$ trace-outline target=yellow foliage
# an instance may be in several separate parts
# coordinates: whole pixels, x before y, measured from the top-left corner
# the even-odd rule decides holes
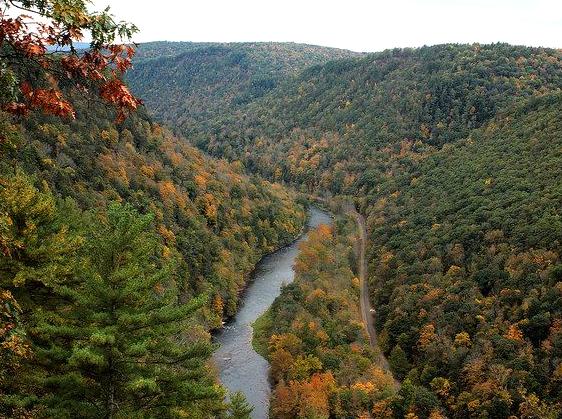
[[[509,326],[508,330],[504,336],[508,339],[515,341],[523,341],[523,334],[519,328],[516,324],[513,324]]]
[[[454,265],[451,265],[447,272],[447,275],[450,276],[454,277],[455,276],[459,276],[462,272],[462,268],[458,266]]]
[[[169,259],[172,255],[172,253],[169,247],[167,246],[163,246],[162,253],[163,258],[165,259]]]
[[[219,294],[216,294],[213,300],[212,305],[213,309],[217,314],[222,315],[224,307],[224,302],[222,298]]]
[[[310,292],[306,298],[306,302],[309,303],[317,299],[323,299],[326,297],[326,293],[324,290],[317,288]]]
[[[434,288],[430,290],[422,299],[423,302],[429,302],[436,299],[437,298],[443,294],[444,292],[443,290],[436,288]]]
[[[468,333],[463,331],[463,332],[458,333],[455,337],[455,338],[454,342],[456,346],[469,346],[471,345],[471,341],[470,337]]]
[[[207,185],[207,176],[206,176],[203,174],[197,174],[196,176],[195,174],[194,180],[198,188],[202,189],[206,189]]]
[[[394,414],[390,405],[391,401],[390,399],[385,399],[374,403],[371,413],[372,413],[374,419],[389,419],[394,418]]]
[[[423,326],[420,331],[420,336],[418,340],[418,345],[419,343],[420,347],[424,348],[428,345],[436,338],[435,329],[434,325],[430,323]]]
[[[175,240],[176,240],[175,234],[164,225],[160,224],[158,228],[158,230],[159,234],[163,237],[166,242],[167,243],[171,245],[175,244]]]
[[[351,388],[352,390],[359,391],[366,393],[371,393],[376,389],[375,385],[372,382],[368,381],[366,382],[359,382],[352,385]]]
[[[145,176],[149,178],[154,178],[155,174],[155,172],[154,168],[148,165],[142,165],[140,169],[141,173]]]
[[[429,419],[446,419],[446,415],[445,417],[439,410],[436,409],[432,411],[431,412],[428,418]]]

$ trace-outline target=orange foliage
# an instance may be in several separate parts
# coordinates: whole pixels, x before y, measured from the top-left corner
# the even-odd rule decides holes
[[[213,299],[212,305],[213,309],[217,314],[222,315],[224,308],[224,302],[222,298],[219,294],[216,294],[214,298]]]
[[[167,207],[171,207],[175,204],[180,208],[185,208],[187,204],[187,199],[182,192],[178,190],[173,182],[169,180],[165,180],[158,183],[158,187],[159,193],[164,203]]]
[[[509,326],[508,330],[504,336],[508,339],[515,341],[519,341],[519,342],[523,341],[523,334],[517,325],[513,324]]]
[[[377,402],[374,404],[371,412],[373,416],[373,418],[378,419],[388,419],[395,418],[390,404],[391,401],[389,399],[385,399]]]
[[[74,42],[82,39],[84,31],[91,30],[91,25],[99,24],[93,15],[88,15],[85,6],[81,9],[70,7],[55,14],[46,11],[42,12],[32,4],[29,11],[38,14],[46,21],[38,24],[35,19],[27,15],[20,15],[14,18],[9,15],[4,7],[0,11],[0,46],[8,45],[11,50],[10,60],[16,60],[18,66],[23,65],[36,75],[23,80],[20,85],[21,98],[2,105],[3,109],[14,114],[25,114],[30,110],[37,109],[49,114],[66,117],[75,118],[74,110],[57,85],[58,80],[71,81],[74,86],[84,90],[94,88],[102,98],[117,108],[119,121],[124,120],[125,112],[136,109],[141,101],[134,97],[121,80],[120,75],[130,68],[134,50],[131,45],[95,45],[88,51],[80,54],[72,50],[59,60],[54,59],[47,52],[47,46],[71,46]],[[125,33],[125,27],[112,29]],[[113,31],[108,26],[104,31]],[[50,86],[45,89],[45,82]],[[64,16],[58,19],[57,15]]]
[[[272,410],[275,417],[284,418],[306,417],[325,418],[329,418],[329,398],[336,386],[334,378],[330,372],[314,374],[309,381],[290,381],[287,386],[283,381],[278,386],[275,392],[275,397],[272,403]]]
[[[272,377],[277,380],[280,380],[287,376],[290,369],[294,361],[294,359],[290,352],[284,349],[280,348],[270,353],[269,359],[270,363],[270,369]]]
[[[425,325],[420,329],[420,336],[418,340],[418,344],[419,344],[421,348],[425,348],[427,346],[436,338],[435,329],[434,325],[430,323]]]
[[[197,174],[196,176],[195,174],[194,180],[198,188],[205,190],[207,186],[207,176],[203,174]]]

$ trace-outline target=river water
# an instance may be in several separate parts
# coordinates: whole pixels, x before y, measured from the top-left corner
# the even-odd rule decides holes
[[[222,384],[231,392],[240,391],[244,393],[249,403],[255,407],[251,418],[258,419],[268,418],[270,387],[268,377],[269,365],[267,361],[253,350],[251,343],[252,337],[252,329],[251,324],[268,309],[280,292],[282,284],[292,282],[294,278],[293,266],[298,253],[298,245],[306,239],[306,233],[293,243],[263,258],[256,267],[252,280],[245,293],[243,303],[236,315],[215,338],[216,342],[221,345],[214,355],[214,360],[218,368]],[[314,228],[321,224],[332,224],[332,219],[328,213],[313,207],[309,211],[309,215],[307,224],[309,229]]]

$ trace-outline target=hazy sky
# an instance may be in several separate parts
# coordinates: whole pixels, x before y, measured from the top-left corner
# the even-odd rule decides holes
[[[162,40],[189,41],[290,41],[344,48],[359,51],[378,51],[386,48],[428,45],[448,42],[479,43],[503,42],[536,46],[562,48],[562,0],[356,0],[324,1],[312,0],[203,0],[199,1],[163,0],[94,0],[94,7],[99,9],[109,5],[117,18],[133,22],[141,29],[135,40],[139,42]]]

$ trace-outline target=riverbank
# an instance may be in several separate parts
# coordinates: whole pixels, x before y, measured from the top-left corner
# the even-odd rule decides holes
[[[274,390],[271,401],[271,417],[325,417],[338,415],[344,412],[351,417],[358,417],[373,410],[376,404],[394,393],[394,383],[391,375],[378,367],[378,353],[372,348],[369,336],[364,326],[360,309],[361,283],[354,271],[357,260],[353,248],[357,240],[357,227],[354,218],[345,216],[337,219],[332,226],[322,226],[310,233],[308,239],[303,242],[295,264],[295,281],[284,288],[267,313],[261,317],[255,325],[253,342],[256,349],[267,356],[271,365],[270,374]]]
[[[307,238],[307,232],[291,244],[263,258],[257,265],[252,278],[244,293],[244,298],[237,313],[225,326],[222,330],[216,333],[214,339],[220,346],[213,358],[218,369],[221,382],[231,393],[242,391],[245,395],[248,402],[254,406],[252,417],[256,419],[268,418],[270,387],[268,379],[269,365],[264,358],[254,351],[251,344],[252,336],[252,324],[273,302],[280,293],[282,284],[292,282],[294,277],[293,266],[298,253],[298,245]],[[315,208],[310,208],[307,225],[310,230],[320,224],[332,223],[332,219],[328,213]]]
[[[343,198],[333,198],[329,199],[318,196],[312,196],[311,198],[337,214],[344,214],[354,219],[357,226],[357,274],[360,284],[360,307],[362,320],[366,331],[368,333],[370,343],[373,349],[377,354],[377,365],[383,369],[388,374],[393,375],[388,361],[378,343],[378,339],[375,324],[376,311],[373,307],[371,303],[368,280],[368,263],[366,259],[366,251],[368,243],[366,224],[364,216],[358,212],[352,202]],[[394,385],[396,389],[400,388],[401,384],[399,380],[394,377]]]

